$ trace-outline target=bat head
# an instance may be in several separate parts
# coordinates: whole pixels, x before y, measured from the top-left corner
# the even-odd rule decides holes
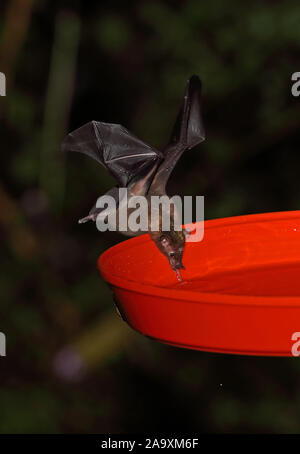
[[[162,234],[160,238],[160,249],[167,258],[170,264],[171,268],[175,271],[180,269],[184,269],[182,262],[182,258],[184,249],[185,241],[183,233],[179,231],[177,232],[172,232],[172,235],[168,233]]]

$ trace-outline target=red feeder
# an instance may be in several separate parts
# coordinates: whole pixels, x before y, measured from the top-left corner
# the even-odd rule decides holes
[[[186,270],[182,271],[183,283],[178,282],[165,257],[159,252],[149,236],[145,235],[125,241],[109,249],[99,258],[98,265],[102,276],[112,287],[119,308],[125,320],[136,330],[162,342],[186,348],[217,352],[254,355],[290,356],[297,351],[297,340],[300,335],[300,211],[251,215],[205,221],[204,239],[197,243],[187,243],[183,259]]]

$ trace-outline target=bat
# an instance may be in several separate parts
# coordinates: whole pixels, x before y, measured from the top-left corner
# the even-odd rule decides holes
[[[151,197],[167,195],[166,186],[172,171],[183,153],[187,150],[191,149],[205,140],[205,134],[201,111],[201,83],[198,76],[193,75],[187,82],[182,103],[169,142],[162,151],[158,150],[142,141],[121,125],[92,121],[75,130],[67,135],[62,144],[62,151],[73,151],[83,153],[91,157],[104,166],[115,179],[118,184],[105,194],[112,196],[116,203],[116,211],[118,211],[120,204],[118,187],[127,188],[127,202],[132,196],[141,195],[147,198],[148,204],[151,208]],[[149,224],[148,232],[160,251],[165,255],[176,274],[181,281],[179,269],[183,268],[182,259],[186,237],[189,233],[183,229],[179,231],[174,229],[176,215],[176,211],[172,204],[170,211],[170,230],[164,231],[162,225],[162,211],[157,212],[158,229],[153,230]],[[94,205],[87,217],[78,220],[80,224],[91,220],[95,221],[103,209]],[[134,236],[140,233],[127,230],[125,234]]]

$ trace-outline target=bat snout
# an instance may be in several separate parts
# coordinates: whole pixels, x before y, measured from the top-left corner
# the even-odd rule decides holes
[[[169,260],[170,264],[174,271],[182,269],[186,269],[185,268],[182,263],[182,259],[181,255],[176,255],[178,256],[170,257]]]

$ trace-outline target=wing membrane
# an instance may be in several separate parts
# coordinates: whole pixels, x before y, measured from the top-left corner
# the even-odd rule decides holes
[[[158,160],[162,158],[161,153],[148,145],[122,126],[118,124],[114,124],[92,121],[67,135],[62,144],[63,151],[72,151],[84,153],[103,165],[114,177],[120,186],[126,186],[140,174],[143,174],[145,170],[151,168],[152,165],[156,165]]]

